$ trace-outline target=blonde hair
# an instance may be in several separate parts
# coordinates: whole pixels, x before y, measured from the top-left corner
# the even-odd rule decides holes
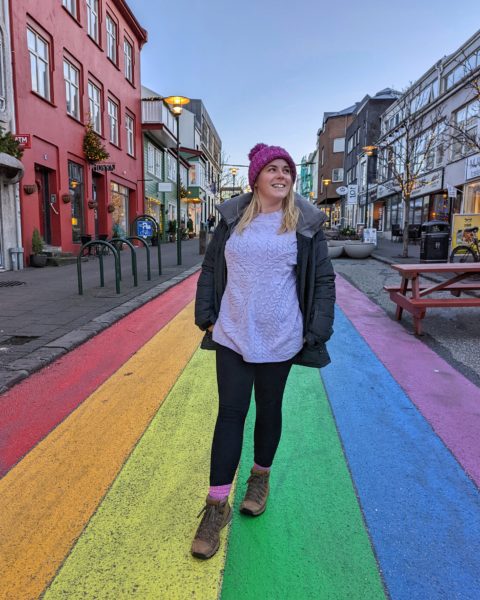
[[[292,185],[289,192],[282,202],[283,217],[281,225],[278,232],[280,234],[296,230],[299,217],[299,210],[295,205],[295,197]],[[236,233],[241,234],[244,230],[261,211],[261,202],[258,193],[254,190],[252,199],[243,214],[235,229]]]

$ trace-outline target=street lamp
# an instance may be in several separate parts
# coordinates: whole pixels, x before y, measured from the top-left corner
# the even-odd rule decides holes
[[[233,178],[233,190],[232,195],[236,194],[235,193],[235,178],[238,172],[238,168],[234,167],[230,167],[230,172]]]
[[[182,264],[181,233],[180,220],[181,207],[180,184],[180,141],[179,118],[184,106],[191,101],[186,97],[180,96],[170,96],[162,99],[168,104],[172,113],[174,114],[177,126],[177,141],[176,145],[177,161],[177,239],[177,266]]]
[[[366,157],[366,192],[365,215],[365,227],[368,228],[368,205],[369,201],[368,197],[369,191],[369,168],[368,170],[369,162],[369,158],[374,155],[375,150],[377,150],[377,146],[373,145],[366,145],[362,149]]]

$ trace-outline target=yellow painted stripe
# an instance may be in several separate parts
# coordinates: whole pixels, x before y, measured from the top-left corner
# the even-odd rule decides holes
[[[199,561],[190,555],[190,544],[199,522],[197,515],[204,503],[208,482],[211,442],[217,409],[217,399],[214,362],[214,353],[199,350],[193,357],[156,415],[45,595],[44,600],[116,599],[167,600],[215,600],[219,595],[226,551],[226,530],[222,531],[220,551],[210,561]],[[153,365],[156,359],[152,354],[148,360]]]
[[[134,446],[143,433],[199,343],[202,333],[193,328],[193,303],[191,303],[108,380],[0,481],[0,598],[19,600],[30,600],[39,596],[50,581],[100,502]]]

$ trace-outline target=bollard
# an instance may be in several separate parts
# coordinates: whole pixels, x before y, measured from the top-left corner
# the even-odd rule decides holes
[[[203,228],[202,228],[199,234],[199,253],[200,255],[204,255],[206,251],[207,241],[207,231]]]

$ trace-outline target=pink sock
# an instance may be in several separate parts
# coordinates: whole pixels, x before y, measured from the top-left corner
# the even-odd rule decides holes
[[[225,484],[227,485],[215,486],[210,486],[209,491],[209,497],[215,500],[222,500],[228,497],[232,486],[232,484]]]
[[[262,471],[269,472],[271,469],[271,467],[264,467],[254,462],[253,468],[257,471]]]

